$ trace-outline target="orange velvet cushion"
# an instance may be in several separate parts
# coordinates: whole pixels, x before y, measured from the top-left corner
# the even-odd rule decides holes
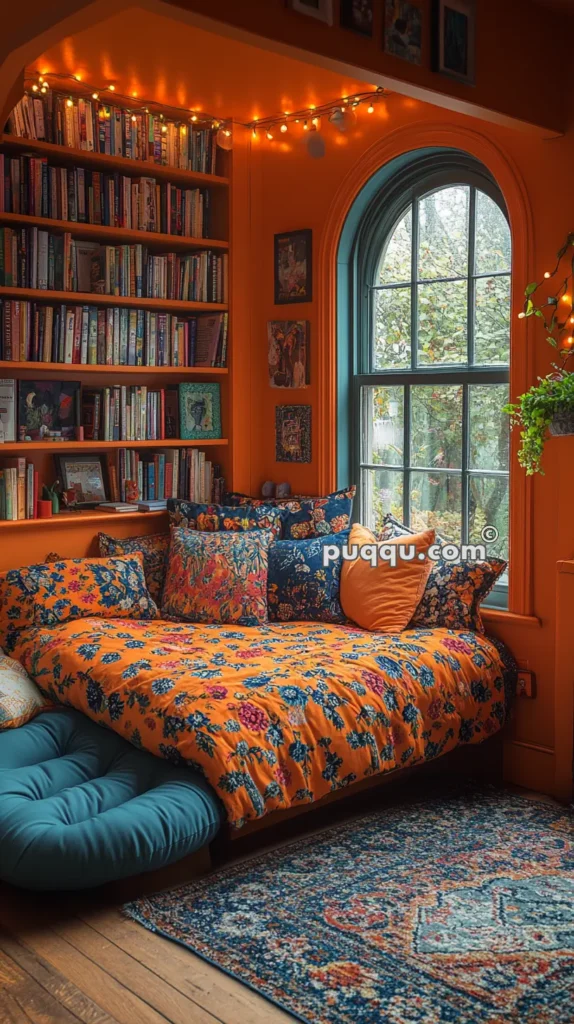
[[[372,531],[355,523],[351,530],[348,545],[350,552],[355,544],[360,548],[367,544],[382,548],[414,545],[416,556],[409,560],[401,559],[397,550],[396,565],[380,557],[376,565],[360,557],[343,562],[341,577],[341,604],[346,615],[361,627],[370,631],[389,633],[399,632],[406,628],[423,594],[432,565],[427,553],[429,548],[435,541],[435,530],[427,530],[419,534],[397,538],[378,545]]]

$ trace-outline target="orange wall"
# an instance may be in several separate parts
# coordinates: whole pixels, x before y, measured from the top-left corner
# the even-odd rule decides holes
[[[290,142],[253,142],[251,171],[253,255],[253,319],[249,351],[255,379],[251,432],[251,493],[257,493],[263,479],[290,480],[293,490],[315,494],[319,489],[321,455],[315,432],[311,465],[276,464],[274,452],[274,418],[276,404],[308,402],[313,406],[313,426],[318,429],[322,408],[320,371],[326,338],[320,334],[322,295],[325,283],[320,275],[317,258],[334,199],[343,179],[381,138],[412,125],[413,140],[422,128],[446,125],[474,130],[495,144],[522,177],[533,221],[533,242],[529,256],[531,278],[540,278],[574,221],[574,193],[571,186],[571,167],[574,160],[574,132],[554,141],[536,141],[521,133],[395,96],[386,101],[385,109],[370,116],[363,111],[351,136],[342,136],[330,128],[326,128],[327,154],[321,161],[309,158],[301,137],[289,136]],[[511,780],[548,791],[554,787],[554,662],[556,619],[556,561],[574,556],[570,525],[574,500],[573,437],[550,440],[545,458],[546,475],[533,481],[533,613],[540,621],[540,626],[525,620],[506,625],[496,616],[490,626],[509,642],[517,657],[536,673],[538,688],[537,699],[520,701],[506,754],[507,775]],[[291,317],[311,321],[311,388],[295,392],[271,390],[266,379],[266,320]],[[315,265],[313,303],[279,307],[273,304],[273,233],[308,227],[313,229]],[[552,351],[536,329],[532,336],[534,367],[528,379],[549,373]],[[521,358],[525,337],[518,321],[514,321],[515,358]],[[522,473],[514,462],[513,473]]]

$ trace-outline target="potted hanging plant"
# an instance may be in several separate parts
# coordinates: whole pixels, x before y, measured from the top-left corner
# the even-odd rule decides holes
[[[574,246],[574,232],[569,234],[565,243],[557,254],[557,261],[554,270],[545,273],[543,281],[530,283],[525,290],[524,310],[518,315],[520,319],[533,316],[542,321],[546,334],[546,340],[557,352],[561,363],[552,363],[552,372],[519,397],[516,403],[506,405],[503,411],[510,415],[512,427],[521,427],[518,460],[529,476],[537,472],[542,474],[541,459],[548,433],[555,435],[574,434],[574,374],[568,365],[574,354],[574,309],[572,291],[574,272],[574,254],[570,259],[569,273],[561,279],[557,292],[540,305],[536,305],[535,296],[539,289],[559,274],[563,259]]]

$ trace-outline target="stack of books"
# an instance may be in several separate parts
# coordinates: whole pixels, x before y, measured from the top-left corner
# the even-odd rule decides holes
[[[168,366],[179,367],[202,366],[222,367],[227,364],[228,313],[205,314],[189,317],[119,307],[73,306],[61,305],[56,307],[12,299],[0,300],[0,360],[65,363],[85,365],[132,366]]]
[[[170,183],[160,183],[151,177],[132,178],[116,173],[108,173],[77,167],[65,168],[51,165],[46,158],[25,155],[16,157],[0,154],[0,212],[19,214],[70,221],[198,238],[209,237],[211,200],[209,189],[182,189]]]
[[[74,240],[70,233],[54,234],[34,227],[17,229],[5,227],[0,230],[0,286],[101,294],[139,298],[146,297],[185,301],[226,303],[228,294],[228,255],[207,250],[182,255],[173,253],[160,255],[150,254],[143,245],[104,246],[98,243]]]
[[[171,433],[169,423],[177,423],[179,397],[177,388],[149,390],[146,386],[115,385],[98,389],[84,389],[82,396],[82,420],[85,440],[104,441],[125,441],[162,440],[176,436]]]
[[[14,521],[37,518],[38,487],[38,474],[32,462],[27,462],[26,458],[2,459],[0,465],[0,520]]]
[[[127,482],[137,484],[138,501],[152,501],[179,498],[199,502],[210,502],[221,503],[225,490],[225,482],[220,472],[220,467],[206,459],[205,454],[197,449],[161,449],[153,454],[127,449],[108,454],[108,472],[111,502],[132,501],[131,488],[126,487]]]
[[[49,90],[43,95],[26,95],[17,103],[9,117],[9,129],[12,134],[33,140],[42,140],[71,148],[171,166],[179,169],[216,174],[216,131],[204,128],[196,129],[189,124],[168,120],[162,115],[149,112],[133,113],[126,109],[97,100],[63,94]]]

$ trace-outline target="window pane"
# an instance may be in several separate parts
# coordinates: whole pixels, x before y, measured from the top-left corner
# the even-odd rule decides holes
[[[419,238],[418,271],[419,280],[463,276],[468,273],[469,188],[465,186],[456,186],[437,190],[419,201]]]
[[[411,292],[410,287],[378,291],[374,292],[374,340],[373,363],[375,369],[397,369],[411,367],[410,345],[411,325]]]
[[[403,465],[403,445],[404,435],[403,412],[403,388],[399,386],[385,387],[363,387],[362,407],[363,411],[363,440],[362,463],[399,465]]]
[[[470,385],[469,390],[470,424],[470,442],[469,465],[471,469],[509,470],[509,417],[501,410],[509,400],[509,387],[505,383],[497,385]]]
[[[418,360],[421,365],[443,365],[467,363],[467,285],[466,281],[420,285],[418,291]]]
[[[484,193],[477,191],[476,200],[476,233],[475,256],[475,273],[480,274],[487,274],[499,271],[509,271],[511,264],[511,239],[509,225],[500,207]]]
[[[510,277],[483,278],[476,281],[475,316],[475,351],[474,356],[475,364],[489,365],[498,364],[509,364],[510,314]]]
[[[462,385],[437,385],[412,386],[411,391],[411,465],[421,467],[460,468],[462,463]]]
[[[461,539],[461,477],[457,474],[438,474],[415,472],[411,473],[411,489],[410,493],[411,505],[410,526],[417,531],[433,527],[444,539],[458,543]]]
[[[377,534],[382,528],[384,515],[390,512],[400,520],[403,521],[403,473],[400,471],[382,470],[362,470],[363,517],[367,526]]]
[[[377,276],[378,283],[382,285],[396,283],[411,282],[412,275],[412,206],[407,211],[401,218],[395,228],[382,255]]]
[[[469,480],[469,542],[474,543],[486,543],[487,555],[508,559],[509,509],[509,482],[507,476],[497,478],[476,476],[472,475]],[[498,538],[494,541],[483,541],[482,532],[485,526],[495,527],[498,532]]]

